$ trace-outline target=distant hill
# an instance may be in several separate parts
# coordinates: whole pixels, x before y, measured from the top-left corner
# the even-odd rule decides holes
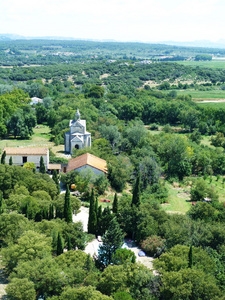
[[[216,42],[212,42],[207,40],[198,40],[196,41],[183,42],[169,41],[163,41],[158,43],[163,44],[178,46],[187,47],[195,47],[212,48],[225,48],[225,40],[220,40]]]
[[[67,41],[71,40],[101,42],[121,42],[116,40],[110,39],[91,39],[77,38],[69,37],[53,36],[49,36],[31,37],[14,34],[0,34],[0,41],[19,40],[67,40]],[[175,46],[182,47],[194,47],[213,48],[224,49],[225,47],[225,40],[220,40],[216,42],[212,42],[207,40],[201,40],[185,42],[169,41],[150,42],[150,41],[145,44],[159,44]],[[143,43],[145,42],[137,41],[125,41],[128,42],[139,43]]]
[[[23,36],[15,34],[0,34],[0,40],[31,40],[35,39],[48,40],[75,40],[75,38],[69,37],[61,37],[51,36],[35,37],[31,37]],[[79,40],[78,38],[77,40]]]

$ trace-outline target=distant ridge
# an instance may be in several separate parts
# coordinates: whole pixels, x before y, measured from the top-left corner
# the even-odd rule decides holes
[[[207,40],[187,41],[182,42],[174,41],[164,41],[152,42],[148,41],[148,42],[134,40],[126,41],[122,41],[111,39],[91,39],[79,38],[69,37],[53,36],[49,36],[31,37],[14,34],[0,34],[0,41],[21,40],[65,40],[69,41],[69,40],[73,41],[77,40],[78,41],[83,41],[102,42],[106,42],[135,43],[156,44],[161,44],[174,46],[183,47],[193,47],[214,48],[225,48],[225,40],[222,39],[216,42],[212,42]]]
[[[184,42],[168,41],[163,41],[158,43],[162,44],[171,45],[183,47],[195,47],[212,48],[225,48],[225,40],[220,40],[216,42],[212,42],[207,40],[199,40],[195,41]]]

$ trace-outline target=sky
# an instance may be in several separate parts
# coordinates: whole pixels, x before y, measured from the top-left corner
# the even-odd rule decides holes
[[[207,40],[215,42],[221,39],[225,39],[225,1],[223,0],[0,0],[0,33],[3,34],[9,33],[35,37],[46,36],[57,36],[78,38],[85,39],[110,39],[120,41],[137,41],[146,42],[169,41],[184,41]]]

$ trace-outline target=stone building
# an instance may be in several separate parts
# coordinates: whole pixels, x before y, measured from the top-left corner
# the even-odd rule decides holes
[[[70,120],[70,124],[69,125],[70,129],[69,131],[65,133],[65,152],[72,154],[73,154],[73,149],[82,149],[86,147],[91,147],[91,133],[87,132],[86,129],[86,120],[81,120],[79,110],[77,109],[74,120]]]
[[[9,164],[9,160],[11,156],[13,165],[22,166],[27,162],[33,162],[36,166],[37,170],[40,166],[40,160],[42,155],[45,166],[46,170],[50,169],[49,168],[49,150],[48,148],[40,147],[6,147],[2,150],[6,152],[6,156],[5,160],[6,164]]]

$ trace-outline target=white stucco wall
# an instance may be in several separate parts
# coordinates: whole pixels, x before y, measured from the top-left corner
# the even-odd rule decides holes
[[[44,163],[47,170],[48,168],[49,158],[49,154],[47,155],[10,155],[6,155],[6,163],[9,164],[9,160],[11,156],[12,158],[13,165],[23,166],[21,165],[25,164],[23,162],[23,157],[27,157],[27,162],[31,162],[35,163],[36,167],[40,167],[40,160],[41,156],[43,157]]]
[[[84,165],[86,166],[83,166],[79,168],[75,169],[75,171],[79,171],[79,172],[83,170],[88,169],[92,170],[95,175],[101,175],[106,174],[104,172],[100,170],[95,168],[88,165]]]
[[[68,131],[65,135],[65,152],[70,152],[70,141],[69,143],[70,136]]]

